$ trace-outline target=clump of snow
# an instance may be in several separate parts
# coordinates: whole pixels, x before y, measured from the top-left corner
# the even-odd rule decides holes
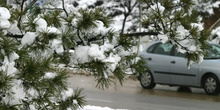
[[[108,43],[104,44],[106,45],[100,46],[96,44],[91,44],[91,46],[80,46],[76,47],[74,54],[74,63],[85,63],[90,61],[90,57],[94,58],[95,59],[102,60],[102,61],[107,58],[106,57],[104,54],[104,52],[109,50],[113,48],[114,46],[110,44],[106,44]]]
[[[1,7],[0,8],[0,28],[4,28],[3,29],[11,27],[10,26],[10,22],[8,20],[11,16],[9,10],[7,8]]]
[[[99,33],[103,34],[108,32],[109,29],[105,27],[104,26],[103,22],[96,20],[95,24],[96,24],[97,27],[96,32]]]
[[[82,8],[87,8],[89,6],[94,5],[92,4],[96,3],[97,0],[78,0],[77,2],[79,3],[79,7]]]
[[[78,104],[78,101],[74,99],[73,102],[73,104]]]
[[[15,66],[15,62],[9,62],[5,57],[5,59],[1,68],[0,69],[1,70],[5,72],[9,75],[11,75],[18,70],[13,66]]]
[[[56,73],[48,72],[47,72],[44,77],[50,79],[50,78],[54,78],[56,75]]]
[[[112,25],[115,30],[116,31],[120,31],[122,29],[122,25],[118,25],[123,23],[122,22],[124,17],[123,15],[120,15],[113,18],[114,21]],[[125,26],[125,31],[127,27],[128,26]]]
[[[110,71],[113,72],[116,68],[118,63],[121,59],[122,58],[118,55],[114,55],[113,53],[110,53],[110,56],[103,61],[106,62],[110,62],[109,67]]]
[[[111,44],[107,42],[105,42],[104,45],[100,46],[103,51],[108,51],[114,48],[114,45]]]
[[[212,36],[215,36],[215,38],[213,38],[212,42],[214,42],[218,44],[220,41],[220,27],[216,27],[218,28],[212,30],[211,33]]]
[[[100,46],[96,44],[92,44],[89,46],[80,46],[76,47],[76,48],[73,55],[73,63],[75,64],[79,63],[82,64],[90,61],[91,59],[89,58],[97,59],[103,62],[106,62],[106,66],[109,67],[104,71],[110,72],[110,73],[114,71],[115,70],[118,63],[121,59],[121,57],[117,54],[110,53],[108,57],[107,55],[106,57],[105,52],[112,50],[115,47],[112,44],[106,43],[104,45]],[[105,78],[108,78],[107,72],[105,75]]]
[[[201,24],[195,23],[191,23],[192,28],[193,27],[197,27],[199,31],[205,30],[204,29],[204,28]]]
[[[35,32],[27,32],[23,37],[21,40],[21,44],[22,46],[27,45],[31,45],[35,40],[36,36],[37,36]]]
[[[0,19],[0,28],[4,28],[3,29],[11,27],[10,26],[10,22],[6,19]]]
[[[19,85],[22,85],[22,81],[20,80],[16,80],[14,83],[12,90],[15,94],[13,95],[14,97],[13,96],[14,100],[10,100],[10,103],[13,104],[20,104],[20,99],[24,99],[26,95],[24,91],[24,88]],[[9,97],[8,99],[10,99]]]
[[[2,53],[3,56],[4,54],[4,61],[2,62],[2,66],[0,66],[0,71],[1,71],[7,75],[8,76],[13,76],[11,77],[15,76],[15,72],[18,70],[15,68],[15,60],[19,58],[19,55],[17,53],[13,52],[9,55],[11,56],[5,56],[4,51],[3,53],[3,48],[2,50],[3,55]],[[20,104],[20,99],[22,99],[26,96],[25,95],[23,91],[23,89],[21,86],[20,88],[21,82],[20,80],[14,80],[13,82],[11,91],[14,92],[13,96],[13,100],[9,100],[11,99],[10,95],[6,95],[6,96],[2,98],[2,101],[6,102],[4,103],[15,104]]]
[[[208,16],[211,15],[215,14],[214,13],[213,7],[214,8],[219,8],[220,4],[220,1],[207,1],[203,3],[200,1],[199,3],[198,0],[193,0],[196,5],[195,4],[196,8],[195,6],[196,10],[199,10],[201,12],[208,12]]]
[[[43,18],[37,17],[39,18],[35,18],[34,21],[37,25],[36,30],[39,31],[45,30],[47,27],[47,23]]]
[[[30,97],[28,98],[32,97],[33,98],[37,98],[38,96],[38,94],[36,90],[32,88],[28,89],[28,92]]]
[[[11,17],[10,13],[8,9],[4,7],[0,7],[0,19],[9,19]]]
[[[77,26],[77,19],[73,19],[71,23],[73,26]]]
[[[46,21],[42,18],[41,17],[37,17],[37,19],[36,17],[34,21],[37,25],[36,30],[40,32],[45,31],[43,32],[53,33],[60,34],[61,33],[60,30],[55,27],[48,27],[48,25]]]
[[[15,64],[14,60],[18,59],[19,57],[17,53],[13,52],[9,57],[9,58],[5,56],[4,59],[3,63],[1,64],[4,64],[0,67],[0,71],[1,70],[5,72],[9,75],[11,75],[18,70],[15,68]]]
[[[74,54],[74,58],[73,63],[75,64],[79,63],[83,63],[88,62],[89,58],[88,59],[88,54],[89,46],[79,46],[75,48]]]
[[[161,15],[164,11],[165,9],[165,7],[160,4],[162,3],[158,3],[150,6],[152,11],[158,11],[158,9]]]
[[[69,97],[73,95],[74,92],[72,88],[68,88],[67,90],[62,92],[61,95],[62,95],[62,99],[65,100]],[[76,101],[75,103],[77,103]]]
[[[61,31],[55,27],[48,27],[47,30],[48,34],[49,33],[61,34]]]
[[[99,45],[95,44],[91,44],[91,45],[88,51],[88,57],[91,57],[96,59],[101,60],[105,59],[105,56],[103,51],[101,50]]]
[[[52,41],[51,48],[57,52],[58,54],[62,54],[64,51],[63,45],[62,44],[62,40],[56,39],[55,39]]]
[[[14,21],[16,22],[12,24],[8,30],[9,32],[15,35],[22,35],[22,34],[19,29],[17,25],[18,25],[17,21]]]
[[[12,52],[9,59],[11,59],[9,61],[11,62],[19,58],[19,55],[17,53],[13,52],[13,54]]]
[[[84,108],[78,109],[80,110],[127,110],[125,109],[113,109],[108,107],[104,107],[96,106],[89,105],[85,106]]]
[[[158,35],[158,38],[162,41],[160,42],[165,43],[169,40],[168,39],[167,35]]]
[[[189,31],[185,29],[182,25],[181,25],[177,27],[177,31],[175,31],[179,34],[177,35],[179,39],[183,39],[185,36],[189,35]]]
[[[177,32],[176,30],[177,34],[176,37],[177,37],[179,41],[178,40],[179,44],[177,45],[180,45],[188,49],[189,52],[197,52],[195,51],[200,50],[200,46],[198,43],[196,46],[196,41],[194,39],[190,39],[193,37],[189,34],[191,33],[187,30],[181,25],[177,27]],[[194,27],[198,28],[200,30],[198,31],[202,31],[204,28],[203,29],[202,25],[196,23],[192,23],[191,26]],[[177,49],[179,52],[184,53],[186,52],[186,50],[179,46]]]

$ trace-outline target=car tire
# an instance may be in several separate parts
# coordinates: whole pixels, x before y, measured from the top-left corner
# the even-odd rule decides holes
[[[207,75],[204,80],[203,85],[204,89],[206,93],[206,94],[211,95],[218,95],[220,91],[220,85],[219,80],[216,76],[211,74],[212,75]]]
[[[156,84],[155,85],[154,80],[152,74],[149,72],[147,72],[144,74],[143,75],[140,79],[140,83],[143,88],[148,89],[153,89],[154,88]]]

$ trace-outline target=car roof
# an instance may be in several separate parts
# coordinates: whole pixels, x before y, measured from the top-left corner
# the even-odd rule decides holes
[[[150,43],[149,46],[157,43],[163,43],[160,41],[154,41]],[[214,42],[208,41],[209,44],[213,44],[218,45],[220,46],[220,44],[218,44]]]

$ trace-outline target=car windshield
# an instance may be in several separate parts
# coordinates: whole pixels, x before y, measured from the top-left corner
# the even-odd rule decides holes
[[[205,57],[205,59],[220,59],[220,46],[218,45],[212,44],[211,43],[210,48],[208,51],[208,56]]]

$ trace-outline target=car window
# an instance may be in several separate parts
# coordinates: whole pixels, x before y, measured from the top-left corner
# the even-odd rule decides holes
[[[169,43],[163,43],[165,44],[162,43],[156,46],[158,47],[155,48],[153,53],[157,54],[166,55],[170,55],[171,53],[171,51],[173,46]]]
[[[208,50],[208,56],[204,58],[218,59],[220,58],[220,46],[213,44],[211,44],[209,49]]]
[[[153,53],[154,48],[158,45],[158,43],[154,44],[154,45],[152,45],[147,50],[148,53]],[[159,43],[160,44],[160,43]]]
[[[186,55],[187,54],[178,52],[176,48],[174,48],[174,56],[181,57],[185,57]]]

